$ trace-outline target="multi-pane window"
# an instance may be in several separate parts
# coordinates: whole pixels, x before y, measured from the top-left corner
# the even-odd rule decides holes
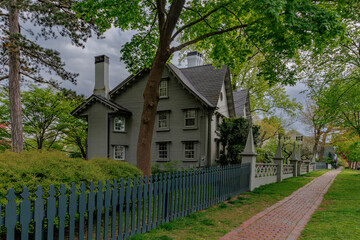
[[[119,145],[115,145],[114,148],[114,159],[117,160],[125,160],[125,146]]]
[[[303,141],[303,136],[296,136],[296,141]]]
[[[158,155],[159,159],[168,159],[168,143],[158,143]]]
[[[185,142],[184,152],[185,154],[185,159],[194,159],[195,157],[195,142]]]
[[[162,112],[158,112],[158,129],[167,129],[169,128],[168,113],[167,111],[160,111]]]
[[[196,109],[187,109],[189,110],[185,110],[185,127],[195,127],[196,125]]]
[[[115,117],[114,120],[114,130],[117,131],[125,131],[125,118],[123,117]]]
[[[167,80],[163,80],[160,82],[159,91],[159,97],[161,98],[168,97],[168,84]]]

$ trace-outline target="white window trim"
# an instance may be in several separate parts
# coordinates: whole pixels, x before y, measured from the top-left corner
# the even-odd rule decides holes
[[[197,161],[197,141],[184,141],[183,144],[183,151],[184,161]],[[194,157],[192,158],[186,158],[186,144],[189,143],[193,143],[194,149],[193,148],[194,153]]]
[[[157,142],[157,161],[164,161],[162,162],[170,161],[170,145],[169,143],[171,142]],[[167,157],[165,158],[161,158],[160,155],[160,146],[161,144],[165,144],[167,149],[166,152],[167,150]]]
[[[121,145],[114,145],[113,150],[113,158],[116,160],[125,161],[126,157],[126,150],[125,146]],[[123,157],[121,158],[117,158],[116,155],[116,148],[119,147],[122,149],[123,153]]]
[[[185,109],[184,112],[184,128],[188,128],[192,129],[193,128],[197,128],[197,109]],[[187,118],[187,111],[191,111],[189,110],[193,110],[195,111],[195,115],[194,118]],[[186,125],[186,120],[189,119],[194,119],[194,125]]]
[[[159,87],[159,98],[167,98],[169,97],[168,88],[168,80],[166,79],[162,79],[164,80],[161,80]],[[161,88],[162,90],[161,85],[163,83],[165,83],[166,87],[165,85],[166,95],[162,96],[161,95]]]
[[[170,130],[170,111],[166,110],[167,111],[158,111],[157,114],[156,129],[159,131],[166,131]],[[166,116],[166,125],[168,126],[164,127],[160,127],[159,124],[160,119],[159,116],[160,118],[160,113],[164,113]]]
[[[126,130],[126,118],[124,117],[115,117],[114,120],[114,131],[117,132],[125,132]],[[124,128],[122,129],[116,129],[116,119],[123,119],[124,124]]]

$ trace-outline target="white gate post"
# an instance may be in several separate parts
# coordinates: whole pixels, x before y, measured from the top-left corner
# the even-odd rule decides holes
[[[249,163],[250,163],[250,173],[249,186],[251,192],[254,188],[255,179],[256,165],[256,156],[259,154],[256,154],[255,149],[253,136],[252,127],[250,126],[246,144],[244,150],[240,155],[242,156],[242,164]]]
[[[275,164],[277,164],[277,182],[281,182],[283,178],[283,162],[284,158],[282,154],[281,143],[281,135],[279,134],[278,146],[277,148],[275,157],[273,159]]]
[[[299,164],[297,158],[295,142],[294,145],[293,151],[290,157],[290,163],[293,164],[293,175],[294,177],[298,176],[298,166]]]

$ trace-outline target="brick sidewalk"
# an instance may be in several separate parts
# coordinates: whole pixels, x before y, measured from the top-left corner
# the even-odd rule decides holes
[[[339,170],[332,170],[315,179],[303,187],[294,192],[294,193],[254,216],[245,222],[238,228],[237,228],[220,238],[220,240],[227,240],[244,239],[249,240],[254,239],[258,240],[269,239],[285,239],[292,240],[297,239],[314,212],[320,204],[325,194],[339,172]]]

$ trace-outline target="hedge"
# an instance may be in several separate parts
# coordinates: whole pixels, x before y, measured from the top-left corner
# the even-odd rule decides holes
[[[46,152],[36,151],[32,151],[24,152],[20,154],[9,151],[5,151],[4,153],[0,153],[0,196],[2,205],[7,201],[4,198],[9,188],[13,188],[18,196],[26,185],[29,189],[30,193],[35,193],[37,186],[41,185],[46,192],[50,184],[54,185],[57,190],[63,182],[68,190],[73,181],[78,187],[82,181],[87,185],[92,181],[96,182],[100,180],[104,181],[108,179],[112,180],[142,175],[141,171],[135,167],[125,162],[104,158],[94,158],[89,161],[78,158],[69,158],[66,153],[55,151]]]

